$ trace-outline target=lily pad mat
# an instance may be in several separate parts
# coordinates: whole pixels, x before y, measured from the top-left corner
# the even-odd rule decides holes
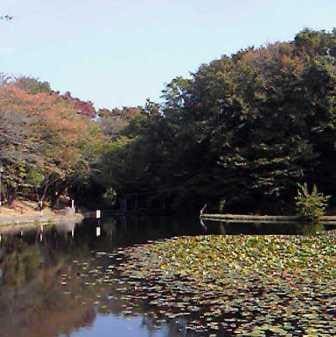
[[[190,329],[199,329],[210,332],[222,331],[220,335],[255,336],[336,336],[336,239],[334,235],[323,234],[315,236],[207,236],[175,238],[170,240],[132,247],[123,251],[127,260],[118,267],[123,277],[139,281],[136,285],[137,291],[148,296],[150,304],[167,310],[166,315],[182,314],[188,317],[197,312],[199,317],[190,323]]]
[[[84,285],[93,288],[96,298],[95,304],[98,311],[103,313],[120,312],[127,316],[141,313],[155,325],[176,323],[179,327],[182,336],[249,336],[253,337],[292,336],[299,337],[336,336],[336,235],[321,234],[314,236],[211,236],[183,237],[124,248],[112,253],[98,251],[92,261],[77,264]],[[118,310],[114,300],[119,300]]]

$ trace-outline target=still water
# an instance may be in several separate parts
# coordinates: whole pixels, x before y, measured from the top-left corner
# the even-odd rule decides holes
[[[44,227],[26,230],[18,229],[2,232],[0,244],[0,337],[108,337],[112,336],[129,337],[169,337],[192,336],[186,332],[186,321],[177,317],[168,321],[161,321],[152,316],[148,305],[139,305],[134,311],[134,305],[130,306],[128,297],[117,292],[124,282],[118,279],[118,275],[113,275],[113,281],[100,275],[113,274],[110,269],[111,263],[119,264],[118,249],[150,241],[184,235],[195,235],[207,233],[229,234],[250,233],[286,233],[289,229],[284,227],[256,227],[249,225],[234,225],[227,227],[217,223],[200,223],[199,219],[175,219],[162,217],[142,218],[120,218],[106,218],[99,222],[95,219],[86,220],[81,224],[66,223],[53,227]]]

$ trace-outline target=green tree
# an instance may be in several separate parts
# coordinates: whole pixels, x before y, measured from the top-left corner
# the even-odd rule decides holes
[[[169,199],[175,205],[194,205],[198,207],[208,202],[218,205],[219,200],[225,199],[227,208],[242,211],[266,210],[276,212],[289,212],[296,188],[298,182],[316,182],[324,192],[330,193],[336,188],[335,143],[336,136],[335,119],[336,32],[305,30],[297,34],[295,41],[274,43],[258,48],[248,48],[230,56],[226,56],[203,65],[189,78],[176,77],[163,92],[163,102],[156,113],[134,119],[121,133],[111,150],[106,156],[114,167],[108,179],[120,194],[139,190]],[[112,164],[115,159],[119,164]]]

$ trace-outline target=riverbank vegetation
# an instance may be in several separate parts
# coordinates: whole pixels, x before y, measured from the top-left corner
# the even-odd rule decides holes
[[[335,142],[336,136],[336,105],[335,101],[336,79],[336,32],[314,31],[306,29],[298,33],[293,41],[272,43],[258,48],[250,47],[229,56],[225,55],[201,67],[187,78],[177,77],[166,85],[160,104],[148,100],[144,106],[95,110],[91,103],[74,99],[70,94],[62,95],[50,89],[49,84],[26,78],[3,82],[0,88],[0,127],[1,139],[0,158],[5,166],[4,181],[9,201],[17,194],[29,195],[33,198],[53,202],[66,191],[82,203],[99,200],[112,195],[111,201],[133,199],[133,207],[144,207],[155,204],[172,211],[200,208],[207,202],[210,208],[234,211],[285,214],[294,213],[297,184],[307,182],[309,187],[315,184],[325,195],[333,195],[336,182]],[[336,204],[331,197],[331,205]]]
[[[318,191],[316,185],[314,185],[311,192],[310,192],[306,183],[298,186],[298,193],[295,199],[296,203],[297,212],[303,221],[309,221],[307,222],[318,224],[320,220],[328,206],[328,201],[330,198],[330,196],[326,196],[319,192]]]

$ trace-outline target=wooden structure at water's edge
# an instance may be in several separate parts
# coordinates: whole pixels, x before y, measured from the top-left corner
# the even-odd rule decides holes
[[[217,221],[227,223],[242,223],[265,224],[295,224],[299,223],[303,221],[299,216],[271,216],[265,215],[261,216],[257,215],[249,215],[227,214],[208,214],[202,213],[204,214],[200,214],[201,219],[211,221]],[[336,225],[336,216],[324,216],[320,218],[320,223],[326,225]]]

